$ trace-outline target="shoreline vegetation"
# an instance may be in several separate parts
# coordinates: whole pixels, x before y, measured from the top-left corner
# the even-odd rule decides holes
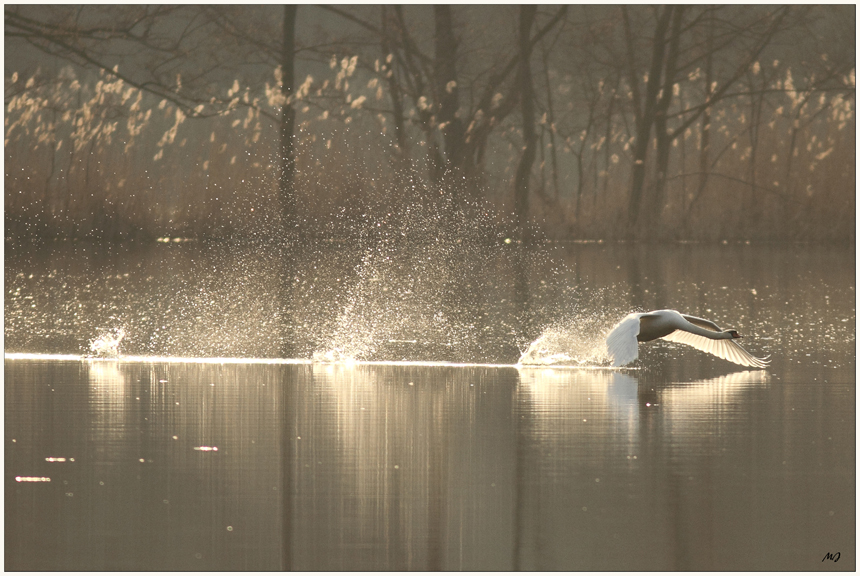
[[[400,226],[405,234],[419,211],[437,225],[465,218],[480,219],[490,241],[511,237],[529,241],[610,241],[634,239],[651,242],[808,242],[854,244],[856,221],[856,115],[854,57],[826,51],[825,34],[855,9],[737,7],[666,9],[596,7],[529,15],[520,54],[530,55],[530,67],[518,67],[515,47],[491,30],[450,23],[451,7],[436,12],[436,33],[452,32],[464,49],[453,55],[432,47],[433,30],[402,29],[386,58],[343,40],[303,50],[294,87],[285,87],[281,65],[235,77],[208,78],[198,87],[178,74],[167,98],[129,81],[119,68],[93,70],[57,57],[19,66],[7,56],[5,75],[5,144],[4,219],[6,240],[65,238],[116,241],[169,238],[218,239],[352,239],[365,237],[381,226]],[[296,114],[291,147],[295,223],[283,224],[283,109]],[[186,7],[145,13],[155,27],[166,11],[175,18],[229,18],[238,28],[242,12],[206,12],[215,8]],[[482,138],[474,164],[458,166],[454,125],[465,143]],[[657,53],[648,60],[655,30],[665,35],[659,86],[649,84]],[[325,18],[359,25],[377,6],[350,12],[332,9]],[[210,91],[212,104],[184,105],[180,96],[193,89]],[[468,23],[487,15],[480,8],[454,7],[454,15]],[[510,24],[525,22],[513,6],[494,16]],[[343,29],[342,38],[367,39],[381,31]],[[424,49],[427,60],[417,72],[405,57]],[[752,22],[731,48],[732,22]],[[505,69],[487,54],[491,48],[510,59]],[[485,71],[509,74],[493,86]],[[459,93],[459,110],[451,113],[452,100]],[[649,105],[655,117],[645,123]]]

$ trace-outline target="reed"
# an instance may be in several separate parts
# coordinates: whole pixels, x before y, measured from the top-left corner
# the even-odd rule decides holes
[[[84,237],[112,240],[184,236],[201,238],[273,236],[278,235],[276,128],[257,108],[239,105],[207,119],[190,119],[175,107],[132,88],[107,73],[81,80],[68,67],[54,78],[39,74],[26,78],[13,74],[6,77],[5,161],[5,221],[7,237]],[[853,241],[855,230],[855,102],[841,91],[801,91],[789,69],[769,82],[759,118],[753,123],[743,98],[723,101],[710,112],[707,179],[699,169],[704,126],[697,122],[673,146],[658,237],[669,240]],[[455,193],[443,185],[429,183],[425,177],[426,146],[418,129],[411,133],[413,162],[404,163],[381,114],[365,109],[370,101],[384,99],[380,83],[359,84],[353,73],[355,61],[334,62],[335,82],[314,83],[310,76],[299,90],[297,148],[297,186],[302,223],[316,235],[356,235],[373,223],[417,203],[436,203]],[[544,148],[532,176],[531,218],[544,235],[559,238],[623,238],[632,160],[622,109],[611,109],[604,126],[580,136],[564,130],[564,119],[544,130]],[[498,137],[489,144],[481,185],[471,198],[503,223],[512,208],[513,172],[521,145],[515,118],[499,128]],[[695,85],[695,79],[678,86],[678,103]],[[312,103],[308,97],[318,85],[320,99]],[[276,93],[268,94],[273,111],[279,104]],[[552,169],[557,170],[557,188],[549,180]],[[552,150],[549,129],[555,130],[556,149]],[[853,88],[853,73],[843,82]],[[571,98],[569,88],[556,95]]]

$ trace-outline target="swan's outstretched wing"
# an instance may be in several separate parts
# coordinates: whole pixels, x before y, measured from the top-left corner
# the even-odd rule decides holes
[[[639,314],[630,314],[616,325],[606,338],[607,349],[612,361],[612,366],[623,366],[637,359],[638,355],[638,342],[637,337],[640,329]]]
[[[689,345],[699,350],[740,365],[761,368],[767,367],[770,363],[764,358],[756,358],[731,339],[712,339],[681,330],[677,330],[664,337],[664,339]]]
[[[713,322],[705,319],[687,315],[682,314],[683,318],[689,322],[695,325],[708,330],[712,330],[717,332],[721,332],[723,330]]]

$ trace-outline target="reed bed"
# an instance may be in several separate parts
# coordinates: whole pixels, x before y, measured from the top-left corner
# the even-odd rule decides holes
[[[279,230],[277,127],[252,107],[240,106],[208,119],[190,119],[172,105],[124,85],[108,73],[84,79],[65,68],[56,78],[38,74],[26,79],[13,74],[6,77],[5,163],[5,237],[95,238],[105,240],[171,237],[210,238],[276,236]],[[653,236],[663,240],[719,241],[726,240],[851,242],[855,233],[855,100],[840,91],[803,92],[795,89],[789,72],[773,79],[756,121],[751,120],[752,103],[741,97],[714,106],[707,128],[699,121],[673,143],[663,202]],[[328,113],[319,106],[298,106],[296,187],[302,224],[322,235],[348,235],[377,219],[417,203],[435,203],[455,194],[468,197],[479,210],[494,213],[502,224],[512,208],[513,172],[522,145],[514,117],[490,143],[480,183],[466,192],[431,183],[424,177],[426,149],[419,130],[409,134],[413,144],[407,162],[393,144],[382,114],[363,113],[352,94],[338,113]],[[540,155],[532,176],[531,219],[542,234],[555,239],[612,239],[625,237],[631,167],[631,140],[620,112],[608,119],[610,130],[578,141],[557,131],[553,150],[549,129],[544,129]],[[709,140],[706,172],[701,171],[704,130]],[[853,87],[853,72],[844,84]],[[655,185],[650,173],[646,187]]]

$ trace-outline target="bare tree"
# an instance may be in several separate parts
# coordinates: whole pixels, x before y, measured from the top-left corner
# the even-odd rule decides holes
[[[446,173],[451,173],[473,185],[478,182],[490,136],[519,105],[518,74],[519,50],[504,54],[487,65],[481,63],[478,72],[471,77],[463,77],[456,64],[462,57],[454,26],[456,18],[455,8],[448,6],[434,7],[433,45],[436,52],[431,56],[423,50],[411,31],[405,11],[399,6],[392,7],[391,26],[378,27],[350,10],[332,6],[323,6],[329,11],[359,26],[365,31],[378,36],[391,52],[391,70],[397,70],[391,77],[398,78],[398,92],[409,96],[428,150],[431,179],[438,180]],[[563,5],[530,37],[530,50],[561,21],[567,11]],[[469,85],[469,103],[463,101],[463,87]],[[441,131],[443,139],[440,143],[436,138],[437,131]]]
[[[652,40],[652,47],[650,65],[643,95],[640,86],[638,69],[635,56],[636,48],[628,8],[622,5],[622,13],[626,39],[628,79],[634,98],[633,111],[636,129],[631,188],[628,210],[628,235],[634,236],[639,219],[639,213],[645,182],[646,162],[652,127],[656,121],[658,97],[664,67],[666,36],[670,20],[677,7],[671,6],[656,8],[656,23]]]
[[[384,5],[381,9],[381,16],[382,24],[380,36],[382,59],[381,71],[387,83],[389,96],[392,103],[392,115],[401,169],[408,165],[409,155],[409,149],[403,97],[403,92],[399,78],[400,73],[393,64],[393,50],[392,39],[394,33],[392,29],[397,27],[397,23],[390,8]]]
[[[531,30],[534,24],[536,9],[535,5],[524,5],[520,7],[519,28],[519,63],[518,74],[524,144],[522,153],[516,173],[514,194],[515,202],[515,220],[517,232],[520,239],[524,239],[529,210],[529,181],[536,152],[536,142],[534,106],[534,93],[532,75],[530,63],[531,57]]]
[[[71,147],[62,148],[78,108],[87,109],[97,81],[147,92],[144,102],[156,118],[158,99],[167,105],[151,126],[166,126],[176,118],[210,118],[224,144],[253,146],[241,130],[219,129],[236,123],[238,112],[247,112],[255,135],[269,131],[256,151],[273,159],[272,163],[246,162],[241,169],[276,174],[278,187],[265,188],[273,219],[294,230],[300,203],[295,179],[307,169],[336,177],[322,165],[315,137],[338,123],[354,122],[349,129],[377,127],[381,147],[371,161],[390,164],[394,190],[443,191],[453,207],[470,193],[503,207],[513,181],[515,212],[522,226],[531,217],[546,216],[543,226],[559,234],[644,237],[649,230],[665,230],[665,236],[700,234],[694,220],[715,210],[736,228],[750,231],[784,207],[784,219],[803,220],[820,176],[811,172],[844,152],[828,153],[853,126],[854,11],[837,7],[771,6],[583,6],[569,19],[566,6],[553,7],[385,6],[262,7],[206,6],[19,6],[5,7],[7,49],[39,51],[103,73],[83,99],[49,97],[49,90],[7,76],[6,103],[18,105],[33,93],[43,99],[39,111],[54,134],[39,141],[37,176],[45,206],[71,202],[59,192],[71,167],[78,187],[109,185],[98,154],[115,154],[115,147],[100,146],[82,131]],[[198,156],[204,168],[198,195],[210,212],[194,214],[194,201],[184,200],[187,218],[201,222],[227,212],[209,201],[225,195],[209,191],[206,159],[223,146],[204,144]],[[24,124],[13,118],[7,130],[8,149],[28,151]],[[377,205],[405,197],[396,191],[381,198],[377,179],[350,199],[374,198]],[[734,182],[731,205],[712,193],[715,182]],[[164,158],[162,182],[175,176],[174,158]],[[323,16],[314,27],[296,25],[305,14]],[[686,230],[660,226],[675,220],[694,223]],[[345,197],[336,186],[326,188],[329,202]],[[218,165],[220,175],[229,180],[232,168]],[[20,107],[15,114],[24,119],[34,108]],[[245,227],[253,226],[254,217],[236,217]],[[115,122],[102,107],[98,121]],[[335,82],[318,72],[330,65]],[[131,119],[129,105],[116,110]],[[419,186],[425,177],[438,186]],[[729,216],[740,205],[744,216]],[[796,82],[788,87],[789,67]]]
[[[45,53],[87,68],[103,71],[131,86],[170,102],[190,118],[212,118],[238,106],[252,107],[278,124],[281,144],[279,153],[280,171],[281,210],[284,223],[295,221],[295,199],[293,189],[295,162],[293,147],[295,116],[291,103],[294,80],[296,6],[284,6],[280,42],[265,39],[251,31],[260,25],[260,18],[243,19],[243,14],[229,7],[181,6],[58,6],[49,8],[18,5],[5,7],[5,36],[20,40]],[[240,99],[219,89],[229,80],[224,71],[229,71],[259,86],[276,65],[281,71],[281,103],[278,109],[270,110],[258,99]]]
[[[711,83],[706,90],[706,98],[699,103],[674,113],[670,112],[674,87],[682,75],[686,74],[707,55],[704,50],[692,49],[700,45],[697,32],[702,21],[714,26],[718,19],[709,17],[720,8],[702,7],[686,24],[684,15],[688,9],[679,5],[653,8],[655,22],[653,35],[650,40],[651,54],[644,90],[639,85],[640,70],[637,63],[637,44],[628,7],[622,9],[627,55],[628,80],[634,99],[633,112],[636,126],[632,176],[627,217],[627,233],[629,237],[638,237],[642,232],[637,228],[646,222],[651,230],[657,226],[663,205],[671,144],[716,103],[725,99],[738,97],[742,92],[732,91],[761,53],[783,28],[785,18],[789,11],[789,7],[779,7],[765,11],[744,25],[738,26],[731,21],[721,34],[719,43],[709,46],[714,55],[725,56],[730,65],[729,71],[721,76],[715,89]],[[647,162],[652,126],[655,130],[657,153],[654,182],[651,187],[647,220],[640,219],[645,189]],[[674,120],[672,127],[667,123],[670,118]],[[681,54],[688,55],[684,60],[679,59]]]
[[[454,33],[451,5],[434,5],[435,27],[435,68],[436,74],[435,99],[438,103],[437,121],[445,141],[445,166],[459,168],[458,159],[462,154],[464,142],[464,127],[459,115],[459,93],[458,78],[456,66],[458,42]]]

